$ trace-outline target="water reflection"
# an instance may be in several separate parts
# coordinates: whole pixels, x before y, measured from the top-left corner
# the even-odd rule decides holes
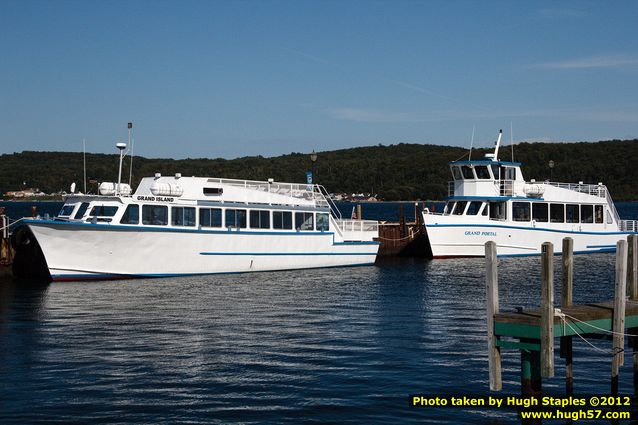
[[[486,423],[485,412],[466,410],[421,411],[407,408],[407,396],[412,393],[439,394],[487,394],[487,372],[484,300],[484,259],[434,260],[430,261],[402,259],[378,266],[169,279],[75,283],[56,283],[44,288],[22,290],[11,284],[0,284],[0,379],[9,385],[0,386],[0,422],[36,421],[43,417],[61,421],[186,422],[296,423],[310,417],[320,422],[431,423]],[[503,310],[539,305],[539,258],[499,259],[501,305]],[[575,300],[579,302],[605,299],[613,293],[613,254],[577,256],[575,260]],[[606,392],[610,361],[575,341],[575,386],[591,392]],[[519,362],[517,351],[503,350],[505,392],[517,394]],[[513,420],[514,413],[489,411],[493,424]],[[545,382],[545,389],[560,393],[563,381],[559,378]],[[621,372],[621,392],[631,387],[631,375]],[[560,269],[556,263],[556,282],[560,282]]]

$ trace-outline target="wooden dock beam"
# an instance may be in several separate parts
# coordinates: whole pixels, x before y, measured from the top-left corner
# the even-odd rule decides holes
[[[490,241],[485,244],[486,274],[487,312],[488,357],[489,367],[489,379],[491,391],[498,391],[502,390],[502,381],[501,362],[500,347],[497,346],[497,339],[494,332],[494,315],[499,313],[498,280],[496,242]]]
[[[561,309],[571,307],[573,303],[573,239],[568,237],[563,239],[562,248],[562,279],[561,302]],[[560,339],[560,356],[565,359],[565,385],[566,395],[573,395],[573,340],[571,336],[562,336]]]
[[[627,246],[628,256],[628,283],[630,296],[630,300],[634,301],[638,301],[638,235],[634,234],[628,236],[628,242]],[[633,336],[628,337],[628,341],[633,350],[632,363],[633,361],[633,380],[634,394],[638,394],[638,337],[632,335],[638,335],[638,328],[628,328],[628,333]]]
[[[627,241],[623,240],[617,242],[616,249],[616,262],[615,291],[613,317],[613,351],[611,381],[611,395],[618,395],[618,376],[620,366],[624,364],[624,343],[626,292],[627,264]]]
[[[544,242],[541,247],[541,347],[541,376],[544,378],[549,378],[554,376],[554,301],[553,278],[553,259],[554,253],[553,244],[549,242]]]

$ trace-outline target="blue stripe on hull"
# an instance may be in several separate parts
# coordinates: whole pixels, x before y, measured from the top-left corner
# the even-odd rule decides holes
[[[425,224],[426,230],[429,228],[446,227],[456,227],[477,228],[498,228],[522,230],[533,231],[542,231],[558,233],[573,234],[603,235],[623,235],[636,234],[637,232],[601,232],[579,231],[574,231],[554,229],[544,228],[538,228],[514,226],[491,224]]]
[[[376,252],[372,253],[360,253],[356,252],[354,253],[346,252],[342,253],[334,252],[327,253],[323,252],[318,253],[316,252],[307,252],[291,253],[279,252],[281,253],[273,252],[258,252],[260,253],[254,252],[200,252],[199,255],[227,256],[321,256],[344,255],[364,255],[368,256],[372,255],[376,256],[378,254]]]
[[[51,275],[52,281],[74,281],[97,280],[106,280],[146,278],[161,278],[178,277],[201,276],[206,276],[251,273],[275,272],[290,271],[300,271],[312,269],[352,267],[371,266],[375,264],[374,262],[365,262],[367,263],[350,264],[346,265],[324,266],[301,268],[288,269],[266,270],[252,271],[224,272],[196,273],[172,274],[139,274],[131,275],[109,274],[79,274]]]

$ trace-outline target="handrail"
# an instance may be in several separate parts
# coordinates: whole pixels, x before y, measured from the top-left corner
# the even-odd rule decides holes
[[[620,220],[618,221],[619,229],[622,232],[638,232],[638,220]]]
[[[321,185],[315,184],[314,187],[316,188],[326,201],[332,213],[335,218],[341,220],[342,218],[340,211],[334,202],[331,198],[326,189]]]

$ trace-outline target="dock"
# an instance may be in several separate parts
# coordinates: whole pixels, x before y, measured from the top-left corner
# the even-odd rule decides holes
[[[562,266],[563,273],[560,309],[554,306],[553,268],[554,256],[552,243],[546,243],[542,245],[541,266],[541,305],[539,309],[513,312],[499,312],[496,246],[493,242],[486,243],[486,274],[489,368],[490,390],[499,392],[502,388],[501,371],[501,349],[520,350],[521,366],[521,394],[526,395],[536,395],[542,391],[542,379],[554,377],[555,343],[558,338],[560,356],[565,362],[565,386],[566,396],[574,393],[572,364],[573,360],[572,348],[573,338],[610,340],[609,355],[611,372],[610,381],[610,394],[617,395],[619,370],[624,363],[626,353],[632,356],[634,390],[638,391],[638,286],[637,235],[630,235],[627,240],[618,241],[616,255],[615,295],[613,300],[577,305],[572,305],[573,271],[573,241],[567,237],[563,242]],[[632,349],[629,354],[625,350],[626,336]],[[627,298],[627,285],[630,289]]]
[[[10,221],[8,216],[4,214],[4,208],[0,207],[0,277],[11,275],[11,266],[14,256],[14,252],[10,242],[10,230],[9,232]]]
[[[414,221],[407,221],[404,214],[403,205],[399,206],[399,222],[379,222],[379,235],[378,239],[380,243],[378,257],[402,256],[405,257],[431,257],[431,251],[419,204],[420,203],[414,202]],[[357,216],[361,217],[359,211]]]

